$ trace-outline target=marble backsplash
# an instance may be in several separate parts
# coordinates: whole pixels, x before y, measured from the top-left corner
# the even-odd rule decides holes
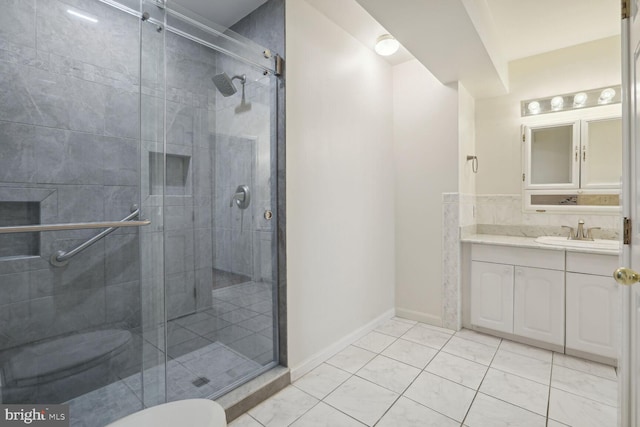
[[[576,228],[579,220],[585,220],[585,228],[599,227],[600,229],[593,231],[594,238],[604,239],[619,239],[621,223],[620,214],[571,214],[546,212],[542,213],[531,213],[523,212],[521,195],[500,195],[460,195],[460,218],[461,236],[472,234],[486,234],[535,237],[546,235],[567,235],[567,230],[562,228],[563,224]]]

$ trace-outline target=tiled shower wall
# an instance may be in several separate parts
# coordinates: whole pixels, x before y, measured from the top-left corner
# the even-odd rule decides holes
[[[93,0],[3,0],[0,16],[0,192],[0,201],[39,203],[41,223],[87,222],[122,219],[129,214],[131,205],[139,201],[138,184],[138,20]],[[137,229],[123,229],[114,233],[80,254],[65,267],[52,267],[47,260],[56,250],[69,250],[95,234],[97,230],[84,230],[41,233],[40,256],[19,256],[0,258],[0,350],[40,339],[107,324],[133,327],[139,324],[140,297]],[[102,24],[98,25],[72,17],[66,10],[71,7],[87,11]]]
[[[221,269],[257,278],[272,278],[271,223],[264,219],[264,210],[273,209],[269,187],[271,179],[269,139],[276,133],[270,126],[270,104],[273,89],[264,75],[194,43],[166,33],[167,190],[162,213],[157,181],[162,178],[149,169],[148,159],[161,152],[163,89],[158,79],[148,79],[160,47],[156,40],[143,45],[143,93],[142,166],[139,157],[138,87],[139,41],[139,20],[94,0],[7,0],[0,18],[0,89],[3,94],[0,109],[0,201],[40,203],[41,223],[84,222],[120,219],[129,214],[131,205],[142,198],[147,216],[156,223],[145,230],[153,244],[153,234],[165,233],[166,300],[170,319],[210,305],[213,259]],[[119,230],[77,256],[66,268],[52,267],[47,260],[55,250],[67,250],[96,234],[96,230],[41,233],[40,256],[0,258],[0,349],[87,328],[116,324],[132,328],[140,323],[139,247],[137,229]],[[268,2],[232,28],[276,49],[284,43],[277,21],[282,2]],[[228,208],[230,197],[241,179],[232,175],[232,164],[221,160],[235,157],[223,145],[234,138],[250,149],[238,157],[252,175],[253,207],[245,212]],[[238,109],[239,96],[223,99],[212,84],[211,77],[219,72],[248,74],[245,97],[251,108]],[[66,12],[71,6],[98,18],[100,26],[77,19]],[[142,176],[142,195],[139,191],[139,172]]]
[[[255,86],[257,99],[262,98],[265,106],[267,96],[271,101],[271,115],[276,116],[278,120],[271,120],[272,126],[268,129],[271,140],[269,157],[266,144],[262,144],[257,152],[256,178],[266,187],[257,189],[259,195],[254,206],[254,225],[253,250],[254,280],[277,281],[277,309],[279,328],[278,340],[279,360],[282,365],[287,366],[287,346],[286,255],[286,196],[285,127],[286,123],[285,104],[286,61],[285,42],[285,0],[269,0],[231,28],[235,32],[282,56],[284,64],[283,77],[278,78],[275,84],[271,84],[268,90],[264,84]],[[267,128],[258,129],[251,131],[260,138],[267,138]],[[264,214],[267,208],[275,214],[272,220],[266,220]],[[254,74],[256,83],[267,81]],[[277,251],[272,243],[277,234]],[[274,272],[273,267],[278,267]]]
[[[247,81],[243,88],[238,80],[233,81],[239,92],[229,98],[217,93],[216,112],[214,200],[214,268],[246,276],[255,281],[273,281],[273,265],[275,253],[272,248],[274,220],[265,219],[265,211],[276,211],[272,188],[275,183],[272,177],[272,165],[277,154],[271,143],[277,136],[273,116],[280,113],[274,109],[277,88],[272,77],[264,76],[261,71],[225,56],[219,55],[217,62],[218,72],[225,72],[231,77],[235,75],[246,75]],[[280,0],[270,0],[230,28],[234,32],[272,50],[273,54],[283,53],[284,3]],[[250,186],[252,200],[248,209],[229,208],[230,199],[238,185]],[[278,122],[285,122],[281,116]]]
[[[214,155],[212,135],[216,124],[215,115],[216,95],[211,78],[216,72],[216,52],[171,33],[166,33],[166,86],[167,90],[166,121],[167,188],[164,199],[165,209],[165,280],[167,316],[171,319],[211,306],[211,290],[213,277],[212,222]]]

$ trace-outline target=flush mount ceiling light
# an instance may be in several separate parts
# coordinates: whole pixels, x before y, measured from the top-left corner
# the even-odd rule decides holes
[[[577,93],[574,97],[574,104],[573,102],[574,107],[580,107],[584,106],[588,98],[588,95],[584,92],[579,92],[581,93]]]
[[[395,53],[399,48],[400,44],[394,37],[389,34],[385,34],[378,37],[375,46],[375,50],[379,55],[384,56],[389,56]]]
[[[541,98],[525,100],[521,101],[521,116],[528,116],[587,108],[600,106],[604,107],[609,104],[616,104],[621,102],[621,85],[612,86],[580,91],[572,93],[568,93]]]

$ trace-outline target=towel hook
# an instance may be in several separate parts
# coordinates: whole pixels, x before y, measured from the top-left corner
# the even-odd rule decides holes
[[[472,171],[475,173],[479,172],[478,171],[478,166],[479,164],[477,156],[467,155],[466,157],[467,161],[472,161]]]

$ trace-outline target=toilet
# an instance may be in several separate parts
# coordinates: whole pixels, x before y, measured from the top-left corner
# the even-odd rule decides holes
[[[107,425],[106,427],[227,427],[225,412],[222,407],[217,403],[213,401],[205,399],[187,399],[163,404],[140,411]]]

